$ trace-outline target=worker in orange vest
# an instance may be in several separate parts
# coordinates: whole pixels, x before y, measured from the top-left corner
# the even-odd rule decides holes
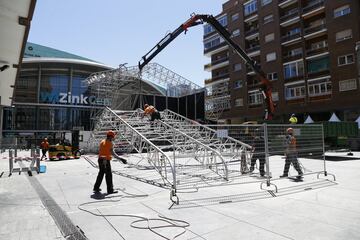
[[[150,121],[152,121],[157,120],[155,119],[161,120],[160,112],[158,112],[156,108],[154,106],[147,104],[145,104],[144,107],[144,116],[150,115]]]
[[[40,147],[41,151],[42,149],[42,156],[40,160],[42,161],[45,156],[45,159],[47,159],[47,158],[46,154],[49,149],[49,145],[48,140],[47,138],[43,138],[45,139],[41,142]]]
[[[99,192],[101,191],[100,186],[102,182],[104,175],[105,175],[106,182],[107,188],[107,193],[110,194],[116,193],[119,191],[114,190],[113,186],[112,175],[111,167],[112,153],[113,145],[112,141],[114,140],[115,136],[115,132],[111,131],[107,131],[106,139],[104,139],[100,142],[99,149],[99,153],[98,164],[99,170],[96,181],[94,185],[93,191],[95,192]]]

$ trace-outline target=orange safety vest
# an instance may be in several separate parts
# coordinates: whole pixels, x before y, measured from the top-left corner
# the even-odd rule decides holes
[[[49,143],[47,141],[43,141],[42,143],[41,141],[40,147],[41,149],[45,149],[45,150],[49,149]]]
[[[144,111],[144,115],[150,115],[156,111],[155,107],[151,105],[147,107]]]
[[[99,147],[99,158],[102,158],[107,160],[111,160],[112,158],[112,150],[113,144],[112,142],[105,139],[101,141]]]

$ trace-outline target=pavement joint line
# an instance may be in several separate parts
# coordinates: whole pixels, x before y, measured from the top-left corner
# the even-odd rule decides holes
[[[88,240],[79,227],[74,225],[74,224],[68,216],[56,202],[48,193],[35,176],[27,176],[27,178],[34,189],[46,209],[54,220],[57,226],[64,237],[68,240]]]

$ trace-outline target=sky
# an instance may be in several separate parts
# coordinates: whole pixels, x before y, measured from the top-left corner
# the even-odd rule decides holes
[[[139,60],[168,33],[173,31],[190,18],[191,13],[216,15],[221,13],[223,0],[128,0],[37,0],[28,40],[30,42],[50,47],[78,55],[115,67],[127,62],[127,66],[137,65]],[[205,79],[211,77],[210,73],[204,71],[204,65],[210,62],[210,58],[203,55],[203,26],[195,26],[186,33],[179,36],[152,60],[166,67],[199,85],[203,87]]]

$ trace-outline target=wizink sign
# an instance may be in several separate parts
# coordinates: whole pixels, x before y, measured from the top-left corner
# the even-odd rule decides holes
[[[74,95],[73,96],[71,92],[63,93],[56,93],[40,92],[40,101],[44,103],[68,104],[75,105],[81,105],[102,106],[109,106],[111,103],[111,99],[107,98],[98,98],[95,96],[84,96],[83,94],[79,95]]]

